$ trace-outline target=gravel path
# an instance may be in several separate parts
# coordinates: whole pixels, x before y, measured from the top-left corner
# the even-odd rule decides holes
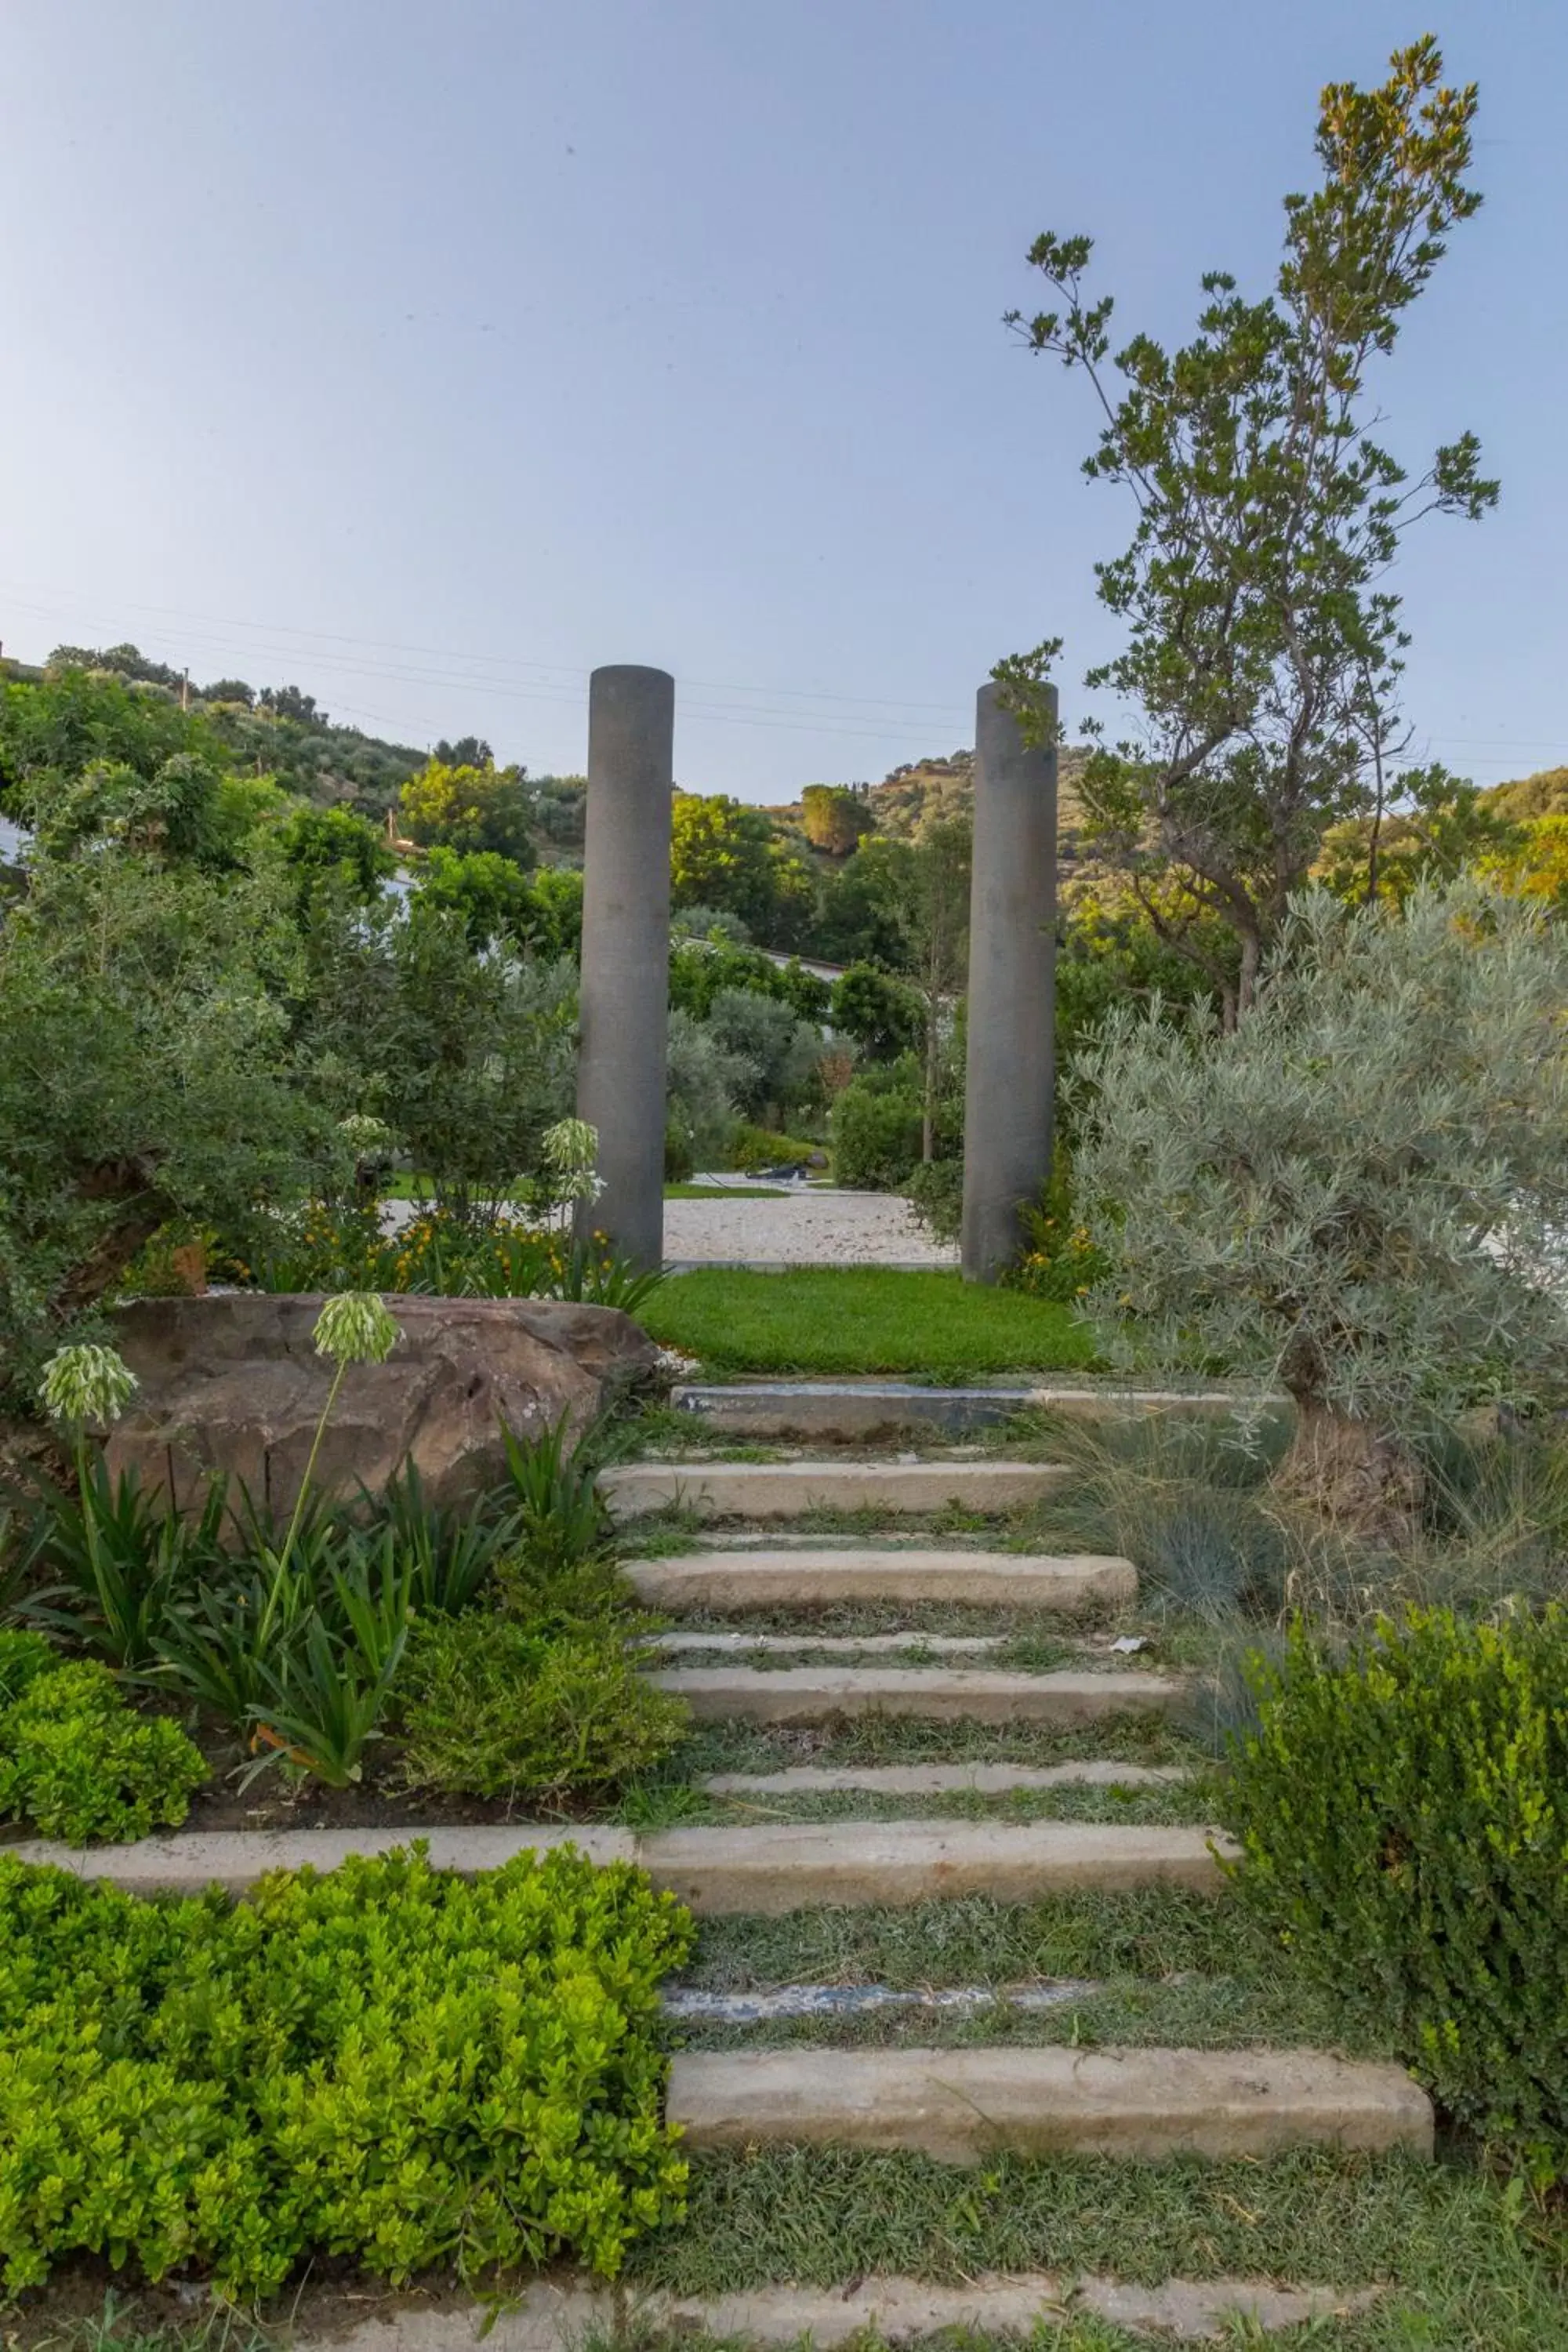
[[[675,1266],[715,1264],[778,1265],[880,1265],[909,1267],[942,1267],[958,1265],[957,1247],[935,1242],[899,1195],[800,1186],[783,1197],[767,1197],[767,1186],[742,1179],[702,1176],[699,1182],[722,1184],[729,1198],[665,1202],[665,1256]],[[416,1212],[407,1202],[389,1202],[384,1207],[384,1223],[389,1232],[398,1232]]]
[[[957,1265],[957,1248],[934,1241],[900,1197],[888,1194],[804,1187],[784,1198],[765,1198],[737,1188],[732,1200],[669,1200],[665,1202],[665,1255],[676,1265],[717,1263],[948,1266]]]

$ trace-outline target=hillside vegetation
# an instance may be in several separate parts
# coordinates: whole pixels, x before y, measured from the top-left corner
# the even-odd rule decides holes
[[[293,685],[258,688],[234,677],[196,684],[128,643],[106,648],[58,646],[47,666],[97,668],[187,699],[208,719],[236,763],[321,807],[342,806],[379,823],[396,808],[403,787],[425,767],[431,750],[382,738],[331,718],[310,695]],[[973,751],[962,747],[898,766],[879,782],[850,787],[866,810],[866,835],[900,842],[915,842],[934,826],[971,815],[973,795]],[[518,769],[528,782],[531,828],[542,863],[580,864],[584,843],[585,778],[530,773]],[[1568,766],[1557,766],[1484,789],[1475,797],[1479,810],[1511,825],[1568,814]],[[1084,838],[1084,812],[1077,786],[1088,755],[1082,747],[1065,747],[1058,761],[1058,845],[1068,886],[1093,887],[1100,868]],[[845,854],[824,850],[808,834],[803,800],[763,805],[781,851],[821,876],[842,866]],[[437,757],[488,756],[489,747],[471,736],[456,744],[434,746]],[[40,680],[46,668],[0,659],[0,678]]]

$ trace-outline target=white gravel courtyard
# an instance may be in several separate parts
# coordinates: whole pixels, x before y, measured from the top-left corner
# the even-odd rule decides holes
[[[878,1265],[943,1267],[958,1264],[957,1247],[936,1242],[900,1196],[803,1185],[789,1188],[786,1198],[766,1198],[767,1188],[732,1178],[702,1176],[698,1182],[721,1184],[731,1198],[665,1201],[665,1258],[675,1265],[719,1263],[820,1265]]]
[[[723,1188],[725,1197],[696,1200],[667,1199],[664,1205],[665,1257],[672,1265],[879,1265],[906,1267],[956,1267],[958,1247],[936,1242],[900,1196],[819,1186],[789,1185],[722,1173],[699,1176],[696,1182]],[[414,1204],[401,1200],[384,1202],[382,1220],[387,1232],[397,1232],[417,1213]]]

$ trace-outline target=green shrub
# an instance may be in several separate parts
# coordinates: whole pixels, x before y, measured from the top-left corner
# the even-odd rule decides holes
[[[772,1168],[788,1166],[803,1169],[811,1165],[821,1154],[821,1146],[755,1125],[742,1124],[735,1129],[725,1160],[728,1166],[738,1172],[752,1173]]]
[[[0,1717],[0,1815],[29,1818],[42,1833],[79,1846],[92,1840],[130,1841],[184,1821],[192,1791],[209,1777],[204,1759],[178,1726],[166,1718],[141,1716],[126,1705],[110,1670],[94,1661],[41,1665],[28,1654],[26,1685]],[[13,1643],[37,1638],[13,1635]]]
[[[1464,1624],[1446,1611],[1414,1613],[1334,1664],[1298,1628],[1281,1664],[1254,1669],[1260,1726],[1237,1748],[1227,1804],[1246,1852],[1236,1883],[1248,1907],[1288,1942],[1305,1968],[1392,2044],[1457,2120],[1524,2154],[1547,2177],[1568,2166],[1568,2010],[1562,1996],[1568,1927],[1568,1613],[1555,1608],[1494,1626]]]
[[[951,1242],[958,1240],[962,1227],[963,1163],[962,1158],[939,1158],[915,1166],[907,1181],[906,1191],[914,1212],[938,1240]]]
[[[56,1671],[62,1662],[53,1645],[41,1634],[17,1629],[0,1629],[0,1709],[8,1709],[37,1678]]]
[[[464,1618],[420,1624],[411,1643],[404,1707],[405,1768],[411,1784],[453,1793],[546,1803],[568,1794],[604,1794],[664,1759],[679,1742],[687,1723],[684,1706],[639,1675],[627,1654],[623,1635],[611,1626],[584,1625],[552,1637],[503,1619],[471,1613]]]
[[[1004,1282],[1032,1296],[1072,1305],[1088,1297],[1096,1286],[1108,1280],[1113,1271],[1111,1258],[1075,1212],[1068,1161],[1058,1147],[1050,1176],[1038,1202],[1023,1210],[1025,1244],[1017,1262],[1004,1275]]]
[[[849,1188],[896,1191],[906,1183],[920,1162],[922,1139],[922,1114],[918,1078],[909,1073],[911,1056],[889,1070],[872,1069],[857,1076],[837,1097],[832,1110],[832,1160],[836,1181]],[[891,1083],[900,1076],[907,1076],[907,1084]]]
[[[614,2273],[631,2238],[681,2213],[686,2169],[659,2116],[665,2067],[656,2040],[658,1983],[690,1942],[689,1917],[627,1864],[596,1869],[571,1850],[518,1859],[469,1883],[430,1869],[421,1853],[350,1859],[332,1874],[275,1874],[232,1908],[216,1890],[204,1898],[155,1904],[0,1857],[0,2260],[9,2292],[42,2283],[57,2261],[81,2252],[136,2263],[154,2281],[179,2264],[209,2269],[221,2294],[245,2298],[274,2291],[306,2257],[344,2257],[395,2283],[437,2261],[469,2277],[485,2266],[531,2264],[564,2251]]]

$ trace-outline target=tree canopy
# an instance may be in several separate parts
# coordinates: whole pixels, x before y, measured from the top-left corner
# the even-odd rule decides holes
[[[411,839],[421,845],[438,846],[462,853],[488,852],[506,857],[522,868],[535,862],[529,792],[521,768],[497,769],[491,764],[449,764],[436,757],[404,785],[400,796],[401,817]]]
[[[1173,352],[1141,332],[1111,357],[1112,299],[1086,294],[1091,239],[1045,234],[1029,253],[1059,304],[1016,326],[1031,350],[1086,373],[1106,421],[1084,472],[1129,493],[1138,519],[1126,551],[1099,567],[1100,598],[1125,630],[1122,649],[1087,677],[1136,711],[1140,734],[1094,751],[1079,784],[1096,846],[1132,877],[1157,928],[1170,923],[1152,886],[1174,872],[1194,907],[1221,917],[1240,943],[1236,970],[1209,972],[1233,1011],[1251,999],[1264,951],[1336,821],[1382,811],[1400,797],[1399,688],[1406,635],[1386,576],[1408,529],[1432,512],[1478,519],[1498,499],[1473,434],[1461,431],[1413,476],[1382,443],[1371,378],[1442,259],[1450,230],[1473,216],[1482,199],[1469,183],[1477,91],[1446,87],[1438,45],[1428,37],[1395,53],[1380,89],[1334,82],[1321,92],[1316,145],[1322,176],[1312,192],[1285,198],[1285,251],[1272,293],[1249,300],[1226,272],[1209,272],[1195,339]],[[1060,649],[1056,641],[1000,664],[996,674],[1037,733],[1047,724],[1038,688]],[[1171,934],[1191,953],[1205,953],[1195,929]]]

